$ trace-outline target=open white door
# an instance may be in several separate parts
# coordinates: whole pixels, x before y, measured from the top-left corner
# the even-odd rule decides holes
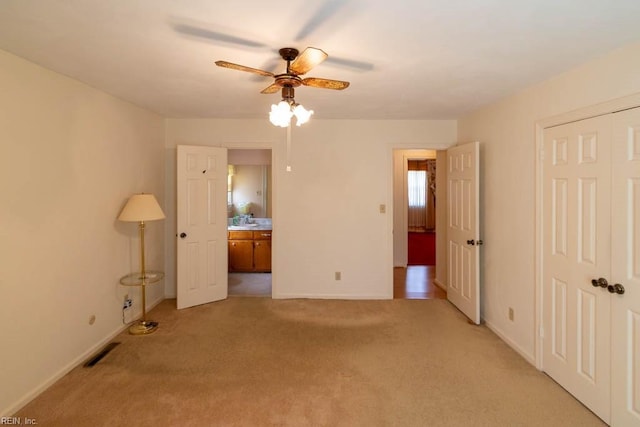
[[[228,286],[227,262],[228,258],[227,233],[227,148],[196,146],[177,146],[177,308],[181,309],[227,298]]]
[[[611,361],[612,409],[611,426],[640,426],[640,420],[640,107],[615,114],[612,147],[612,224],[611,228],[612,244],[612,273],[610,278],[611,306],[611,339],[612,357]]]
[[[479,141],[453,147],[447,150],[447,181],[448,187],[447,224],[448,278],[449,282],[447,292],[447,298],[475,324],[480,324],[479,257],[479,247],[482,243],[479,234]]]

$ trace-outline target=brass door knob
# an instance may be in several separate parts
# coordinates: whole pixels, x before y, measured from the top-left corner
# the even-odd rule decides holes
[[[623,285],[619,284],[615,284],[613,285],[609,285],[607,288],[607,289],[610,293],[614,293],[619,294],[621,295],[625,293],[625,289]]]
[[[602,278],[598,278],[600,279],[594,279],[591,281],[592,285],[592,286],[597,287],[607,288],[608,287],[608,283],[606,279]]]

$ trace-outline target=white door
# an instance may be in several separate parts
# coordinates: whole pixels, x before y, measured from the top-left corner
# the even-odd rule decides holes
[[[610,139],[611,133],[610,116],[602,116],[548,129],[544,131],[543,234],[543,314],[544,327],[543,370],[607,423],[610,418],[610,296],[606,288],[598,286],[598,278],[608,279],[610,270]]]
[[[479,141],[450,148],[447,152],[447,164],[448,200],[447,213],[448,229],[447,240],[448,262],[448,281],[447,298],[472,321],[476,324],[480,324],[479,258],[479,247],[482,243],[479,234]]]
[[[614,114],[612,161],[612,272],[609,280],[611,285],[620,284],[625,288],[624,294],[611,293],[612,327],[612,408],[611,425],[616,426],[640,426],[640,108],[634,109]]]
[[[177,146],[177,308],[180,309],[227,298],[228,256],[227,233],[227,148],[195,146]]]

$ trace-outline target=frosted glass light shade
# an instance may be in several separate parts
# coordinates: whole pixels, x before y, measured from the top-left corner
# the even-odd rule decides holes
[[[303,105],[297,104],[293,110],[293,114],[294,114],[297,120],[296,121],[296,126],[300,126],[303,124],[308,122],[311,116],[314,112],[313,110],[307,110],[302,106]]]
[[[117,219],[121,221],[133,222],[148,221],[164,219],[165,216],[161,208],[153,194],[136,194],[131,196]]]
[[[274,104],[271,106],[271,110],[269,114],[269,118],[271,123],[276,126],[283,127],[288,127],[293,114],[289,103],[283,100],[276,105]]]

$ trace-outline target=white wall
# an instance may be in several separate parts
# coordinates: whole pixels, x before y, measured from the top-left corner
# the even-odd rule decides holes
[[[617,50],[582,66],[477,111],[459,120],[458,134],[460,141],[480,140],[481,144],[482,234],[485,243],[482,250],[482,278],[483,316],[488,325],[531,361],[534,360],[535,322],[534,242],[535,238],[535,124],[538,120],[635,93],[640,91],[640,44],[635,44]],[[515,322],[508,321],[508,307],[515,309]]]
[[[115,218],[131,193],[144,191],[156,193],[161,203],[164,191],[163,120],[158,116],[0,50],[0,196],[0,296],[2,303],[0,314],[0,336],[2,340],[0,371],[0,415],[10,415],[46,386],[83,360],[122,328],[122,304],[125,290],[134,295],[134,304],[139,305],[138,293],[118,285],[118,279],[136,267],[138,261],[136,224],[118,222]],[[159,221],[148,225],[148,266],[163,269],[163,227]],[[153,302],[163,298],[163,285],[150,289],[149,300]],[[97,316],[94,325],[88,324],[91,315]]]
[[[175,148],[178,144],[257,148],[270,148],[274,149],[273,178],[273,296],[279,298],[299,297],[354,298],[392,298],[393,240],[392,236],[393,192],[392,183],[393,171],[392,148],[443,148],[455,143],[456,136],[456,121],[380,121],[314,120],[292,131],[291,172],[286,172],[286,131],[272,126],[267,120],[168,119],[166,128],[167,242],[175,242]],[[166,249],[167,295],[175,295],[175,243],[168,243]],[[342,272],[342,281],[334,281],[335,271]],[[387,212],[383,215],[378,211],[381,204],[386,205]]]

